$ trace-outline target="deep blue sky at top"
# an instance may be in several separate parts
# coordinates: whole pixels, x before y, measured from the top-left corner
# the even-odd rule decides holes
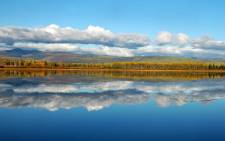
[[[100,26],[109,29],[114,32],[134,32],[147,34],[151,37],[161,31],[167,31],[176,33],[179,32],[183,32],[191,36],[196,37],[204,35],[208,35],[218,39],[225,40],[225,0],[0,0],[0,26],[24,26],[28,27],[45,26],[49,24],[56,24],[62,26],[70,26],[76,28],[86,28],[89,24]]]

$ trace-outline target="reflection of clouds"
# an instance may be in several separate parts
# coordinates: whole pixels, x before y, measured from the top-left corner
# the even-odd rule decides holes
[[[177,95],[176,104],[176,105],[180,106],[184,105],[187,101],[187,96],[185,95]]]
[[[78,90],[77,88],[72,86],[73,85],[50,85],[42,84],[40,85],[39,85],[35,87],[24,87],[12,89],[17,93],[71,93]]]
[[[57,110],[61,108],[66,109],[76,108],[81,107],[85,107],[88,111],[99,110],[109,106],[113,104],[128,104],[143,103],[149,100],[150,98],[155,100],[156,103],[161,107],[167,107],[171,105],[175,105],[180,106],[192,102],[202,102],[216,100],[225,98],[225,87],[224,89],[225,80],[210,80],[206,81],[177,82],[142,82],[122,81],[100,82],[83,83],[81,82],[77,83],[65,84],[55,84],[52,82],[48,82],[32,85],[24,83],[24,85],[19,86],[0,83],[0,107],[29,107],[42,108],[47,109],[51,111]]]
[[[26,86],[12,89],[17,93],[77,93],[86,92],[91,93],[108,91],[113,90],[121,90],[128,89],[132,83],[133,82],[125,81],[117,81],[113,82],[100,82],[88,84],[86,83],[70,84],[53,84],[47,85],[49,84],[43,84],[36,86]]]
[[[119,92],[117,91],[113,93],[109,93],[87,94],[63,94],[65,95],[57,94],[50,94],[44,95],[46,94],[39,95],[33,94],[35,95],[12,95],[4,94],[6,95],[0,97],[0,99],[4,99],[5,100],[0,100],[0,106],[3,107],[27,107],[42,108],[47,109],[51,111],[53,111],[57,110],[61,108],[68,109],[73,108],[84,107],[88,110],[91,111],[95,110],[99,110],[105,107],[107,107],[113,104],[130,104],[141,103],[145,102],[149,99],[149,95],[145,94],[130,94],[129,91],[123,91]]]
[[[170,105],[170,98],[167,96],[162,95],[164,96],[159,95],[161,96],[156,96],[155,101],[156,99],[157,104],[161,107],[166,107]]]
[[[30,85],[26,86],[28,85],[18,87],[14,87],[12,90],[16,93],[98,93],[108,91],[113,91],[122,90],[133,89],[144,92],[150,94],[181,94],[192,94],[201,91],[208,90],[223,89],[224,87],[223,85],[216,83],[215,84],[209,83],[205,83],[201,84],[196,81],[197,82],[183,83],[171,83],[167,82],[161,83],[146,83],[127,81],[112,81],[111,82],[107,82],[85,83],[63,84],[48,84]]]
[[[200,102],[211,101],[215,100],[224,99],[225,97],[225,88],[221,89],[207,90],[197,91],[193,91],[193,93],[189,94],[168,94],[170,95],[162,94],[157,95],[156,93],[155,97],[156,103],[161,107],[167,107],[171,105],[174,105],[181,106],[187,103],[194,102]]]
[[[189,102],[193,102],[189,99],[193,96],[191,95],[180,94],[176,94],[174,95],[157,95],[155,98],[157,104],[161,107],[167,107],[171,105],[174,105],[181,106]],[[194,98],[193,101],[196,101]],[[225,95],[224,96],[225,98]]]
[[[137,84],[135,86],[136,90],[137,89],[145,92],[150,94],[154,93],[165,94],[173,94],[171,95],[178,94],[192,94],[200,91],[209,90],[222,89],[225,87],[221,84],[220,84],[216,83],[216,84],[206,83],[200,84],[196,81],[197,82],[192,82],[184,83],[186,82],[180,83],[172,83],[172,84],[168,82],[162,83],[158,84],[160,85],[153,84],[149,85],[145,84],[146,85],[140,84],[141,85]]]
[[[11,85],[5,84],[0,84],[0,92],[2,92],[6,91],[6,90],[11,88]]]

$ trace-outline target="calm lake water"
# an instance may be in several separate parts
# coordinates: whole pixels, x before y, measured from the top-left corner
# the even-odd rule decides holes
[[[175,74],[147,74],[135,75],[113,74],[111,73],[95,75],[99,73],[73,74],[45,74],[38,72],[35,76],[31,73],[3,72],[0,82],[0,141],[17,140],[33,140],[37,141],[44,140],[86,140],[149,140],[225,140],[225,82],[224,75],[200,74],[187,74],[183,75]]]

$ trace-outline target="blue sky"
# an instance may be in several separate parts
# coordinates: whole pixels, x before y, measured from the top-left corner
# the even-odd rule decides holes
[[[184,32],[192,36],[208,35],[218,39],[225,39],[225,27],[224,29],[225,21],[225,0],[56,0],[0,0],[0,25],[6,26],[10,25],[25,26],[44,26],[52,23],[62,26],[70,26],[78,28],[84,28],[91,24],[107,28],[115,32],[135,32],[148,34],[153,37],[158,31]]]
[[[200,45],[196,47],[202,46],[207,53],[205,49],[213,46],[225,48],[225,13],[225,0],[0,0],[0,24],[1,28],[10,27],[39,28],[54,24],[60,27],[56,28],[69,27],[81,30],[81,31],[87,29],[89,25],[97,26],[105,30],[109,30],[114,33],[136,33],[144,36],[148,36],[150,41],[154,43],[150,45],[155,47],[148,47],[144,52],[134,54],[146,54],[154,52],[155,55],[160,52],[159,44],[155,43],[159,39],[155,36],[161,36],[165,44],[165,38],[170,38],[170,42],[174,42],[165,45],[170,51],[173,50],[178,53],[180,53],[179,47],[177,51],[177,41],[175,44],[174,40],[180,39],[179,33],[183,33],[193,40],[189,44],[194,50],[188,52],[189,57],[194,52],[199,52],[199,48],[193,47],[197,41]],[[119,47],[123,46],[122,52],[128,50],[124,50],[126,43],[121,44],[121,40],[128,37],[135,42],[136,46],[140,45],[140,42],[144,40],[145,43],[138,47],[146,46],[146,39],[133,40],[135,38],[128,36],[122,37],[116,37],[117,41],[110,39],[110,43],[104,41],[103,45],[113,47]],[[91,42],[87,41],[78,42],[82,47],[84,42],[88,42],[87,46],[101,42],[103,40],[98,38],[99,39]],[[205,36],[210,37],[210,39],[200,38]],[[158,51],[152,51],[151,48],[156,48]],[[18,37],[22,35],[15,32],[12,36],[16,33]],[[25,39],[26,42],[35,39]],[[2,40],[8,39],[10,37],[4,37]],[[158,35],[163,31],[164,35]],[[93,30],[99,31],[98,27]],[[182,51],[182,55],[184,55],[184,48]],[[108,33],[103,32],[104,36]],[[133,45],[129,44],[128,48]],[[102,34],[97,36],[99,37],[103,35]],[[185,52],[188,46],[186,45]]]

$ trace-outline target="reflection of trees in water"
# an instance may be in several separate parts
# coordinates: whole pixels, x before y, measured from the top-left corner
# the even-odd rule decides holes
[[[50,71],[44,70],[26,70],[28,71],[20,70],[1,70],[0,73],[0,78],[4,79],[5,78],[9,78],[18,77],[23,78],[42,77],[53,76],[58,75],[56,76],[69,75],[79,76],[94,77],[107,79],[117,79],[138,80],[156,80],[154,81],[161,80],[169,81],[172,80],[194,80],[205,79],[224,78],[225,76],[225,72],[183,72],[179,71],[175,72],[174,71],[170,72],[154,71],[114,71],[94,70],[90,71],[86,70],[67,71],[59,70],[48,70]]]

